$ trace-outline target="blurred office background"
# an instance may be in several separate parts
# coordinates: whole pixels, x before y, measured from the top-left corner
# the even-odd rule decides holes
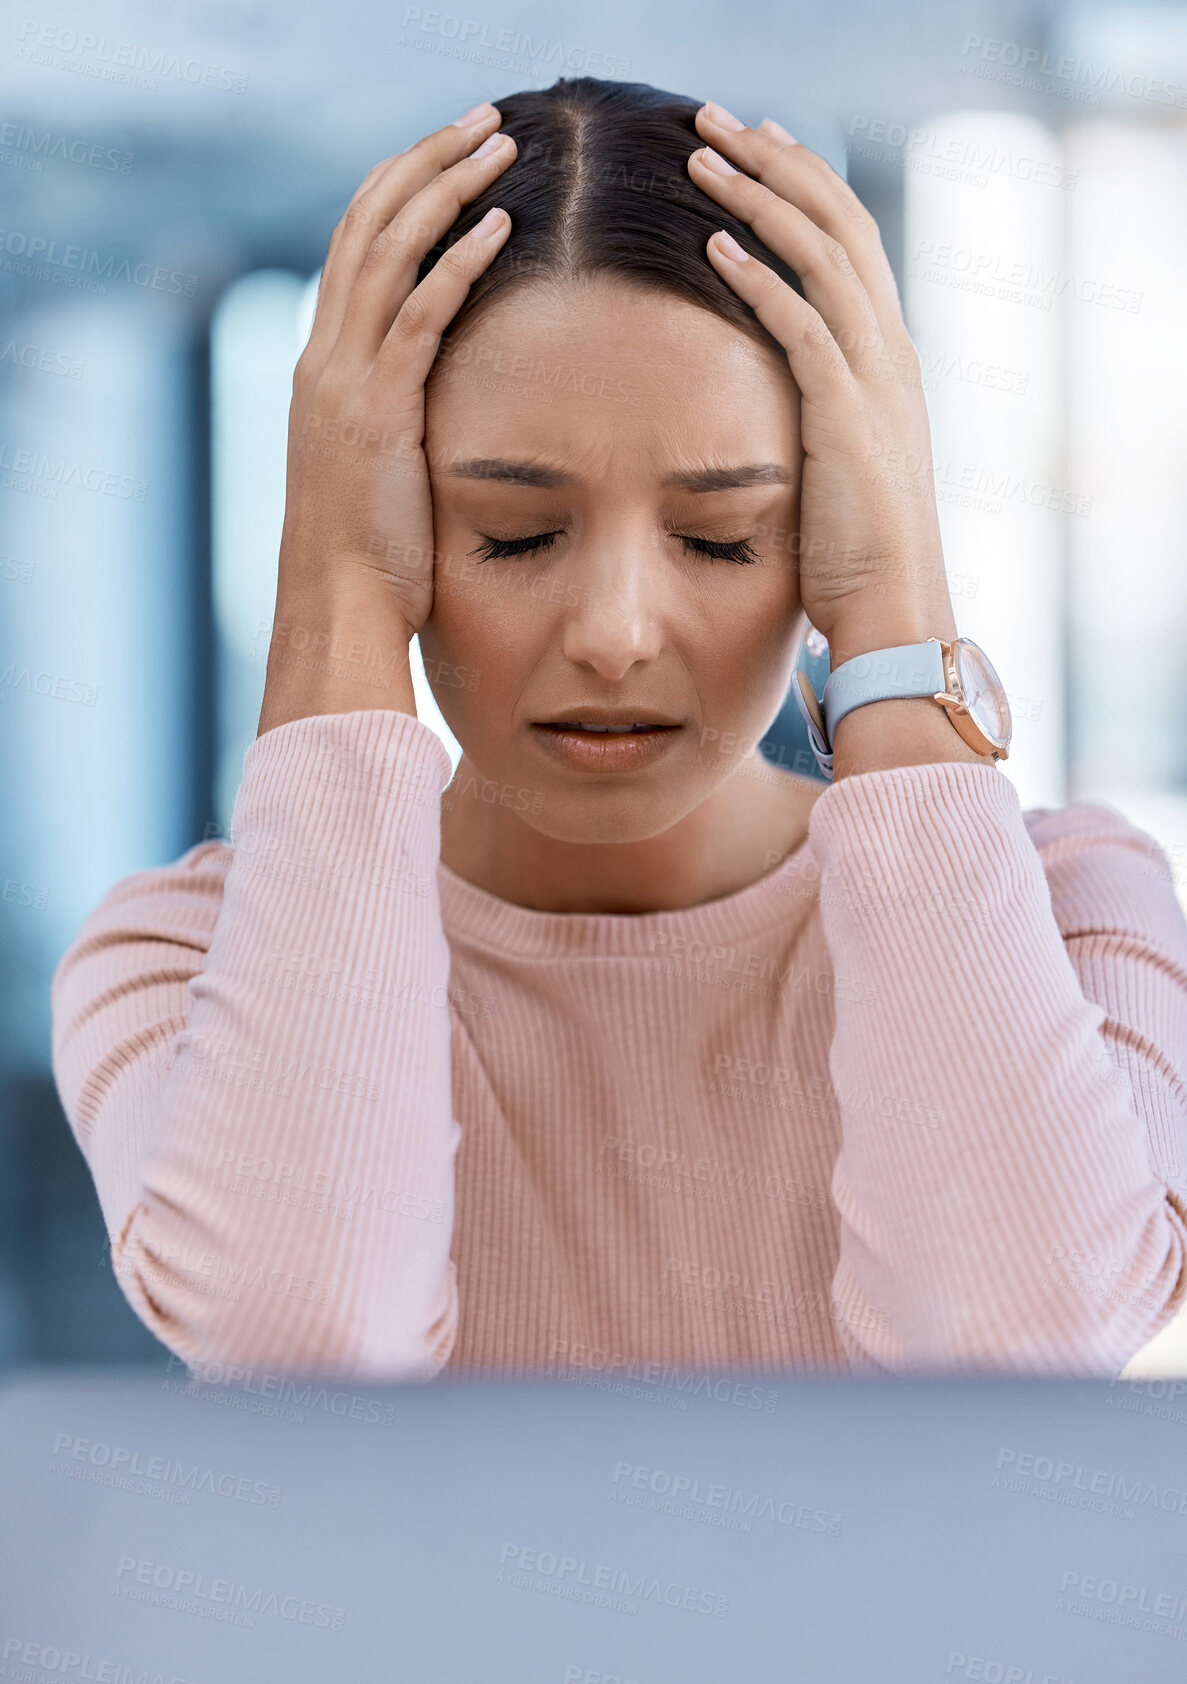
[[[959,629],[988,649],[1012,696],[1017,728],[1009,770],[1027,807],[1103,798],[1157,836],[1180,894],[1187,894],[1187,493],[1181,453],[1187,433],[1187,11],[1182,6],[843,0],[838,4],[658,5],[474,4],[457,13],[350,0],[329,9],[306,0],[73,0],[48,12],[13,12],[0,27],[0,412],[0,752],[6,800],[0,806],[0,1362],[132,1359],[158,1349],[115,1287],[93,1186],[56,1100],[49,1060],[49,977],[82,920],[117,879],[226,831],[245,751],[255,734],[274,599],[290,383],[330,231],[368,167],[481,100],[579,73],[642,81],[721,102],[753,124],[769,113],[844,173],[879,219],[922,361],[933,429],[937,490]],[[1130,1371],[1187,1373],[1187,1336],[1174,1327]],[[788,765],[806,742],[790,701],[768,745]],[[422,683],[423,714],[456,748]],[[820,688],[828,660],[806,661]]]

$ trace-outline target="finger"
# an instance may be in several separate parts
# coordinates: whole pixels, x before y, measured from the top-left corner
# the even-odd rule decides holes
[[[884,335],[890,340],[897,331],[905,332],[894,274],[884,248],[876,221],[846,181],[818,154],[794,140],[767,118],[756,130],[743,126],[735,131],[716,117],[709,105],[696,114],[697,129],[715,149],[788,202],[803,210],[827,235],[841,243],[875,308]]]
[[[502,119],[496,108],[488,105],[484,111],[480,106],[475,121],[455,122],[421,139],[411,147],[375,167],[353,195],[347,209],[331,236],[318,299],[325,295],[324,321],[319,325],[316,315],[311,341],[315,353],[328,354],[339,334],[352,286],[362,266],[370,242],[390,221],[402,204],[436,174],[476,148],[497,129]]]
[[[334,252],[343,224],[341,219],[331,234],[327,252],[327,258],[319,272],[317,300],[318,305],[327,289],[326,270],[330,255]],[[373,185],[397,154],[383,160],[372,166],[352,197],[352,201]]]
[[[454,122],[417,141],[412,147],[374,166],[354,193],[329,242],[308,349],[313,361],[323,360],[338,338],[350,294],[372,240],[385,228],[404,202],[441,172],[469,154],[500,126],[501,114],[492,106],[475,121],[463,125]]]
[[[836,409],[838,398],[854,399],[858,393],[851,369],[831,330],[813,306],[799,295],[768,267],[746,253],[728,234],[718,230],[706,243],[706,252],[717,271],[749,306],[763,325],[785,349],[793,376],[805,400]]]
[[[440,169],[459,154],[455,149],[448,157],[442,158],[440,145],[458,141],[458,135],[470,137],[468,144],[462,144],[462,152],[467,153],[501,123],[501,113],[487,101],[442,128],[422,138],[400,152],[374,166],[352,196],[347,211],[384,177],[390,178],[390,166],[404,159]],[[348,222],[345,213],[331,235],[331,244],[340,236]]]
[[[347,365],[362,369],[371,364],[394,321],[415,288],[420,267],[427,252],[439,242],[457,220],[464,206],[486,188],[518,155],[511,136],[492,134],[489,138],[490,152],[464,159],[442,173],[409,199],[370,244],[349,299],[336,350]]]
[[[453,130],[471,134],[470,145],[463,149],[468,153],[501,124],[501,113],[488,102],[484,102],[440,130],[422,138],[408,147],[373,166],[352,196],[348,210],[384,177],[390,178],[389,167],[416,151],[424,159],[426,148],[443,137],[451,139]],[[330,247],[339,242],[347,222],[345,213],[331,234]]]
[[[444,251],[424,279],[407,297],[388,330],[376,362],[376,371],[397,410],[407,400],[419,398],[438,352],[442,333],[460,308],[475,279],[487,267],[507,239],[512,224],[509,214],[500,207],[493,207],[479,223]]]
[[[799,274],[806,298],[837,339],[843,352],[880,345],[883,336],[872,302],[840,243],[824,232],[804,212],[777,196],[773,191],[730,165],[730,174],[721,173],[712,148],[707,162],[704,151],[695,152],[688,158],[688,170],[696,184],[739,219],[751,226],[759,239]]]

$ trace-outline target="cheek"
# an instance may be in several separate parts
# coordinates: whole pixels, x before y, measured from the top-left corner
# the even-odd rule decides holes
[[[790,671],[794,657],[798,599],[791,570],[770,571],[766,580],[742,581],[743,588],[728,608],[716,617],[711,637],[702,643],[699,658],[706,697],[711,693],[716,707],[737,713],[753,707],[762,710],[777,702],[791,681]]]
[[[442,543],[441,548],[446,558],[439,562],[435,575],[432,609],[419,634],[425,657],[457,665],[481,674],[481,689],[492,693],[502,682],[510,681],[520,665],[525,629],[525,611],[507,573],[500,574],[491,563],[475,564],[463,555],[449,555]]]
[[[790,642],[799,604],[796,572],[790,562],[764,562],[743,571],[728,607],[719,617],[720,635],[732,643],[742,642],[757,656],[774,657]]]

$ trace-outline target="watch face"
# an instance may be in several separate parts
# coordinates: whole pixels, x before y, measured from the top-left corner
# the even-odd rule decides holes
[[[977,724],[995,746],[1006,747],[1012,735],[1012,717],[1005,691],[988,657],[971,639],[961,639],[955,645],[954,654],[957,674],[968,710]]]

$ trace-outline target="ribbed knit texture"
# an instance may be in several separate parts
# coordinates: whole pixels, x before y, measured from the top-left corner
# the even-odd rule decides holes
[[[304,718],[269,731],[247,750],[228,843],[214,840],[115,884],[85,922],[53,975],[53,1067],[65,1111],[95,1179],[121,1287],[146,1326],[195,1369],[214,1361],[396,1380],[465,1373],[636,1372],[632,1365],[870,1372],[965,1370],[1113,1375],[1168,1321],[1187,1295],[1187,929],[1165,857],[1151,838],[1105,804],[1022,811],[1011,780],[989,764],[939,763],[850,776],[818,796],[804,844],[761,881],[712,903],[636,916],[545,913],[502,902],[440,863],[440,794],[452,775],[447,750],[424,722],[390,709]]]

